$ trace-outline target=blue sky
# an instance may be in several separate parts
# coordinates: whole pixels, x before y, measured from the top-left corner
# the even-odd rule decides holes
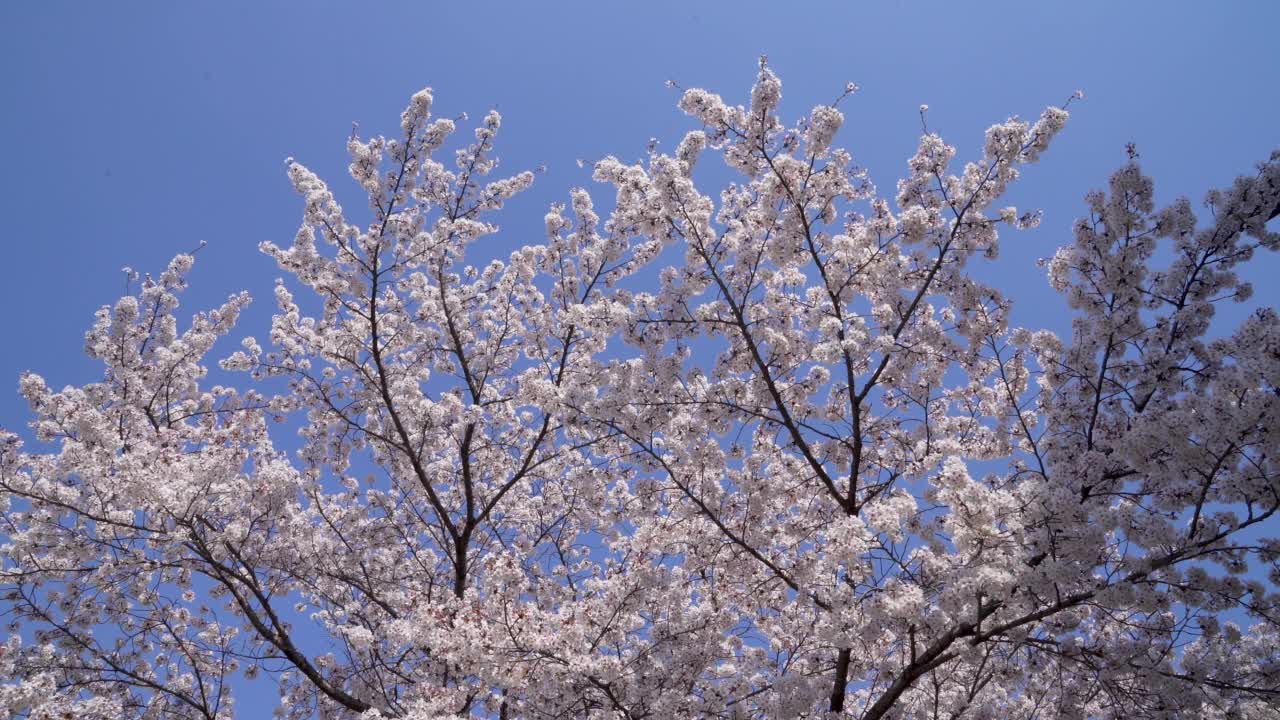
[[[1280,2],[1010,2],[700,2],[346,3],[318,2],[120,3],[14,2],[0,3],[0,137],[5,138],[0,194],[6,276],[0,287],[0,426],[19,430],[29,415],[15,392],[19,371],[34,368],[56,386],[98,380],[100,371],[82,354],[83,336],[96,309],[123,291],[122,266],[158,272],[173,255],[209,243],[199,254],[184,311],[212,306],[244,288],[258,299],[235,335],[267,335],[276,266],[256,249],[260,241],[290,242],[301,218],[301,202],[287,183],[283,160],[293,155],[326,178],[351,210],[364,204],[346,174],[345,140],[357,120],[363,134],[394,131],[407,98],[422,86],[434,86],[438,114],[480,116],[495,105],[505,116],[498,149],[509,172],[546,165],[534,188],[503,211],[501,234],[487,245],[494,256],[543,238],[542,214],[573,186],[592,184],[576,159],[639,158],[652,136],[671,149],[693,124],[674,107],[677,95],[663,81],[710,88],[732,102],[745,102],[759,55],[766,53],[784,82],[783,116],[791,120],[838,95],[849,80],[863,89],[842,104],[847,122],[838,139],[889,196],[919,136],[918,105],[930,104],[929,122],[968,160],[980,149],[983,129],[1015,113],[1029,118],[1081,88],[1088,95],[1042,162],[1028,170],[1007,203],[1046,212],[1041,229],[1004,236],[1001,259],[978,272],[1018,301],[1014,317],[1018,324],[1066,329],[1064,307],[1034,262],[1067,241],[1085,194],[1125,160],[1125,143],[1135,142],[1162,202],[1224,186],[1280,145],[1280,99],[1273,36],[1280,19]],[[1248,272],[1258,287],[1252,305],[1280,305],[1279,259],[1263,254]]]
[[[1014,319],[1023,325],[1065,327],[1061,304],[1033,262],[1064,242],[1086,191],[1102,185],[1134,141],[1164,200],[1224,185],[1280,145],[1280,97],[1269,82],[1280,68],[1270,44],[1280,11],[1276,3],[1134,3],[756,2],[354,3],[11,2],[0,5],[0,79],[5,99],[0,125],[6,156],[0,183],[7,275],[0,287],[5,352],[0,353],[0,386],[15,387],[19,371],[35,368],[57,386],[96,380],[99,372],[82,354],[82,336],[99,304],[113,302],[123,289],[122,266],[151,272],[204,239],[185,308],[208,307],[234,291],[248,288],[259,301],[241,323],[241,334],[265,335],[275,265],[256,250],[260,240],[290,241],[302,207],[286,181],[283,159],[294,156],[326,177],[350,209],[363,203],[345,174],[345,140],[356,120],[364,133],[391,132],[410,93],[433,85],[438,113],[480,115],[495,105],[505,116],[499,148],[508,171],[547,165],[533,190],[508,206],[493,254],[542,239],[542,213],[573,186],[591,184],[576,158],[639,158],[651,136],[672,147],[692,124],[676,108],[668,77],[745,102],[759,54],[766,53],[784,81],[784,116],[790,120],[835,97],[850,79],[863,89],[843,105],[848,119],[839,139],[889,195],[919,135],[918,104],[930,104],[930,123],[967,158],[979,149],[984,128],[1014,113],[1029,118],[1081,87],[1087,94],[1062,137],[1010,196],[1014,205],[1046,211],[1042,229],[1005,236],[1000,261],[979,271],[1020,301]],[[1280,262],[1263,255],[1250,273],[1260,279],[1254,303],[1276,304],[1280,293],[1265,284]],[[19,427],[27,414],[15,391],[0,392],[0,426]]]

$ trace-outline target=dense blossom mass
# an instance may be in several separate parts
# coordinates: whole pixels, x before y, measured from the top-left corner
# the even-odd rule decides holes
[[[57,390],[33,373],[19,383],[34,415],[29,435],[0,434],[2,609],[10,631],[0,648],[0,716],[29,718],[248,718],[266,711],[243,703],[245,687],[279,695],[279,718],[1014,718],[1277,718],[1280,693],[1280,541],[1274,538],[1280,491],[1280,317],[1262,308],[1234,328],[1213,324],[1216,304],[1250,297],[1238,266],[1280,242],[1265,226],[1280,204],[1280,154],[1209,198],[1200,221],[1185,199],[1157,210],[1151,181],[1130,161],[1097,193],[1046,271],[1075,313],[1069,336],[1009,326],[1010,300],[966,271],[999,251],[999,231],[1033,225],[1039,217],[999,203],[1024,164],[1038,161],[1068,119],[1064,107],[991,126],[978,158],[958,166],[953,147],[927,129],[892,197],[880,196],[835,141],[844,117],[836,105],[820,105],[793,127],[778,120],[782,83],[764,62],[745,107],[698,88],[684,91],[678,105],[698,124],[671,153],[595,162],[593,177],[613,195],[606,211],[582,188],[545,214],[545,240],[497,260],[474,258],[473,243],[496,232],[495,213],[535,180],[529,172],[495,180],[496,111],[459,144],[454,120],[432,118],[430,90],[413,95],[396,138],[350,139],[350,175],[369,196],[358,225],[320,178],[292,159],[287,171],[306,208],[293,242],[261,246],[283,271],[269,337],[210,357],[250,298],[178,321],[178,298],[194,259],[181,254],[158,276],[133,277],[137,291],[100,310],[85,347],[106,369],[100,382]],[[704,173],[736,175],[713,193],[699,186]],[[730,168],[695,171],[714,153]]]

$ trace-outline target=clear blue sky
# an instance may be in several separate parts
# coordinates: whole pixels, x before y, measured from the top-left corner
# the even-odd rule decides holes
[[[1023,324],[1063,326],[1060,304],[1033,263],[1065,240],[1087,189],[1101,186],[1134,140],[1164,200],[1223,185],[1280,145],[1275,39],[1280,4],[1269,2],[1204,3],[692,2],[332,3],[328,2],[88,3],[14,1],[0,4],[0,133],[5,147],[0,193],[5,242],[0,387],[15,387],[18,372],[35,368],[55,385],[96,380],[98,371],[82,354],[82,336],[96,308],[121,294],[121,266],[156,271],[174,254],[208,241],[198,260],[185,309],[211,305],[235,290],[249,289],[259,301],[241,324],[242,334],[265,335],[275,265],[255,250],[260,240],[290,241],[302,206],[285,179],[283,159],[293,155],[326,176],[350,209],[363,205],[346,176],[344,141],[356,120],[364,133],[392,131],[408,96],[423,85],[435,87],[438,113],[479,115],[495,105],[504,113],[502,153],[506,169],[549,167],[531,191],[509,207],[494,252],[541,240],[544,208],[590,178],[575,158],[639,157],[651,136],[671,147],[692,123],[676,110],[666,79],[707,87],[735,102],[745,100],[760,53],[766,53],[784,81],[784,116],[793,119],[855,80],[863,90],[844,106],[848,119],[839,139],[889,194],[919,134],[917,106],[929,103],[931,125],[971,158],[986,126],[1013,113],[1029,117],[1081,87],[1088,95],[1049,154],[1028,173],[1012,198],[1019,207],[1043,207],[1046,223],[1036,232],[1007,235],[999,263],[982,273],[1022,300],[1014,319]],[[0,425],[17,429],[27,416],[15,391],[0,391]],[[1275,256],[1259,258],[1257,303],[1277,304],[1278,292],[1264,283],[1280,266]]]
[[[1029,118],[1081,87],[1088,95],[1041,164],[1027,172],[1010,203],[1046,211],[1040,230],[1005,235],[1001,260],[981,273],[1016,298],[1019,324],[1065,328],[1064,308],[1034,263],[1066,241],[1086,191],[1102,186],[1134,141],[1163,201],[1224,185],[1280,145],[1280,65],[1275,48],[1280,2],[1250,2],[690,2],[350,3],[312,2],[11,2],[0,3],[0,132],[4,145],[0,192],[5,274],[0,286],[0,426],[20,430],[28,415],[15,390],[19,371],[34,368],[56,386],[98,380],[99,370],[82,355],[83,335],[97,306],[114,301],[123,289],[122,266],[152,271],[204,240],[184,310],[212,306],[234,290],[249,289],[258,300],[236,334],[267,335],[275,265],[255,249],[261,240],[290,241],[300,220],[301,203],[285,179],[283,159],[293,155],[328,179],[348,208],[362,208],[362,198],[345,176],[345,140],[356,120],[365,134],[392,131],[411,92],[433,85],[438,113],[478,117],[495,105],[505,114],[500,149],[507,170],[548,166],[533,190],[508,206],[493,253],[542,240],[544,209],[590,179],[574,160],[640,156],[651,136],[672,147],[692,123],[675,109],[668,77],[744,102],[760,55],[765,52],[784,81],[784,115],[791,119],[836,96],[850,79],[863,89],[843,106],[848,119],[839,139],[890,195],[919,134],[917,105],[930,104],[930,123],[968,159],[980,146],[983,129],[1013,113]],[[1276,256],[1260,256],[1249,273],[1258,284],[1254,304],[1280,305]]]

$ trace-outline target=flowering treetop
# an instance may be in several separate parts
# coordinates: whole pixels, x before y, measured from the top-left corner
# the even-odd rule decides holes
[[[367,224],[355,222],[320,178],[292,160],[288,172],[306,207],[292,244],[261,246],[283,271],[268,342],[248,338],[220,366],[248,377],[238,388],[208,383],[209,352],[250,299],[243,294],[179,327],[176,307],[193,259],[187,254],[99,315],[85,346],[105,367],[101,382],[54,391],[35,373],[21,378],[38,447],[28,450],[14,433],[0,436],[4,608],[12,633],[0,650],[0,710],[20,718],[244,718],[233,688],[262,675],[279,685],[282,718],[796,718],[1269,717],[1280,700],[1280,542],[1266,534],[1280,505],[1280,318],[1263,308],[1234,329],[1213,326],[1215,304],[1250,297],[1237,266],[1280,242],[1264,225],[1280,205],[1280,155],[1208,199],[1212,217],[1202,226],[1184,199],[1157,211],[1151,183],[1131,161],[1098,193],[1047,271],[1076,314],[1070,337],[1009,326],[1010,299],[967,274],[969,265],[997,255],[1001,229],[1031,226],[1039,216],[999,205],[1023,165],[1037,161],[1069,117],[1064,107],[991,126],[978,158],[957,167],[955,148],[927,129],[893,197],[881,197],[834,142],[844,117],[836,105],[820,105],[794,127],[777,119],[782,83],[763,62],[747,106],[692,88],[678,103],[698,124],[674,150],[632,165],[610,157],[595,163],[594,179],[614,192],[607,212],[582,188],[547,213],[545,242],[471,266],[471,244],[496,230],[494,214],[535,179],[531,172],[495,179],[496,111],[448,158],[455,122],[431,117],[432,92],[414,94],[396,138],[350,139],[350,174],[368,195]],[[712,194],[699,187],[696,164],[718,153],[738,177]],[[301,421],[301,449],[285,454],[272,443],[272,422],[289,416]]]

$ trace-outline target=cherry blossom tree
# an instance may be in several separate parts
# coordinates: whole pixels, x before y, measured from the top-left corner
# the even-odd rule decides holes
[[[999,231],[1034,225],[1038,215],[999,205],[1023,165],[1037,161],[1068,119],[1064,107],[991,126],[979,157],[957,168],[954,148],[926,129],[893,198],[881,196],[834,141],[844,117],[834,102],[791,127],[777,119],[782,84],[764,62],[745,107],[700,89],[684,91],[678,105],[698,122],[674,151],[632,165],[609,156],[594,165],[594,178],[614,194],[606,212],[581,188],[546,215],[545,241],[494,261],[470,246],[496,232],[495,213],[535,180],[529,171],[495,180],[496,111],[446,163],[455,121],[431,118],[429,89],[412,96],[397,138],[350,139],[350,174],[369,197],[359,225],[320,178],[292,159],[287,170],[306,207],[292,244],[261,246],[283,271],[268,341],[210,357],[250,299],[243,293],[180,324],[177,301],[194,258],[185,254],[98,315],[85,347],[105,368],[100,382],[55,391],[34,373],[21,378],[35,444],[0,435],[3,601],[10,634],[0,650],[0,714],[29,718],[258,718],[232,691],[249,682],[279,686],[281,718],[1067,718],[1146,717],[1275,718],[1280,698],[1280,540],[1266,536],[1280,505],[1280,317],[1262,308],[1234,329],[1213,324],[1216,304],[1250,297],[1237,267],[1280,242],[1264,225],[1280,205],[1280,154],[1209,198],[1203,223],[1184,199],[1157,211],[1151,181],[1130,161],[1097,193],[1046,271],[1075,313],[1070,337],[1009,326],[1010,300],[966,271],[998,251]],[[700,188],[699,159],[718,153],[736,177],[712,194]]]

